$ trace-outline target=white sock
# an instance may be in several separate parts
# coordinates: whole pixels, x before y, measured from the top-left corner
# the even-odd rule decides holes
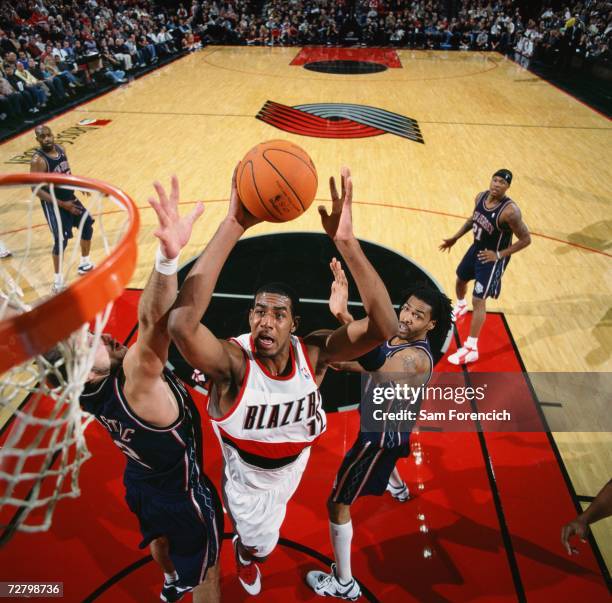
[[[460,307],[461,308],[467,305],[466,299],[464,298],[462,299],[458,299],[456,303],[456,307]]]
[[[54,273],[54,283],[55,285],[59,285],[63,284],[63,277],[61,273]]]
[[[399,488],[403,486],[404,483],[397,469],[398,468],[394,468],[390,476],[388,484],[395,488]]]
[[[344,524],[336,524],[330,521],[330,536],[331,540],[337,567],[337,575],[340,581],[345,584],[351,581],[352,577],[351,568],[351,545],[353,530],[351,521]]]
[[[465,342],[465,346],[477,350],[477,346],[478,338],[469,336]]]
[[[168,573],[164,572],[165,583],[168,584],[172,583],[178,580],[179,577],[177,572],[175,571],[172,573]]]
[[[90,257],[88,256],[81,256],[80,264],[86,264],[90,262]]]

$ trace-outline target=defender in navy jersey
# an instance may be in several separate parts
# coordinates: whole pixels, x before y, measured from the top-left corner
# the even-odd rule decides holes
[[[351,449],[347,452],[336,476],[328,504],[331,537],[335,560],[330,573],[310,571],[305,579],[317,595],[356,600],[361,594],[360,587],[351,572],[351,544],[353,532],[350,508],[359,496],[384,494],[388,490],[395,499],[401,502],[408,500],[409,493],[395,466],[398,459],[410,455],[409,441],[412,425],[397,426],[386,423],[380,432],[372,433],[360,431]],[[433,370],[433,360],[426,334],[437,326],[447,332],[451,323],[451,302],[442,292],[427,285],[420,285],[405,293],[399,316],[398,329],[396,335],[356,361],[336,363],[333,368],[359,372],[370,372],[374,379],[384,373],[402,374],[402,383],[416,388],[429,384]],[[330,299],[330,309],[342,324],[349,324],[353,319],[347,310],[348,284],[340,263],[335,260],[330,264],[335,278]],[[421,400],[414,400],[409,407],[418,413]],[[402,410],[396,406],[385,410]]]
[[[523,221],[520,210],[515,202],[505,195],[513,179],[512,173],[506,169],[501,169],[493,174],[489,189],[480,193],[476,196],[473,214],[453,237],[444,240],[440,247],[442,251],[448,250],[465,234],[471,230],[474,235],[474,241],[461,261],[457,269],[456,291],[457,299],[453,314],[455,320],[467,313],[467,303],[465,299],[468,281],[475,280],[473,292],[473,313],[469,336],[463,346],[448,358],[449,362],[458,365],[478,361],[478,337],[486,317],[486,298],[491,297],[495,299],[500,295],[502,277],[511,255],[528,246],[531,241],[529,230]],[[513,234],[519,239],[512,245]]]
[[[170,197],[158,183],[154,184],[160,200],[148,199],[158,216],[159,226],[155,234],[160,241],[155,267],[141,296],[138,309],[139,330],[137,340],[129,349],[106,334],[97,349],[94,364],[81,397],[82,408],[94,415],[126,457],[124,481],[128,506],[138,518],[142,535],[141,549],[150,545],[152,555],[166,575],[160,599],[175,602],[190,590],[196,603],[220,601],[218,563],[222,534],[223,512],[215,489],[203,472],[200,416],[189,394],[181,382],[165,368],[170,340],[167,328],[168,313],[176,298],[178,255],[189,239],[193,223],[203,211],[199,204],[190,215],[180,218],[178,214],[179,193],[177,180],[173,177]]]
[[[55,187],[54,191],[58,206],[59,220],[55,212],[53,198],[48,187],[43,187],[37,192],[46,219],[53,235],[54,241],[52,253],[54,272],[54,292],[60,291],[64,287],[60,264],[60,246],[62,253],[65,249],[69,239],[73,237],[72,231],[83,221],[83,227],[80,241],[81,255],[78,267],[78,273],[82,275],[92,270],[94,266],[89,257],[94,221],[83,205],[76,197],[73,190]],[[59,145],[55,144],[53,134],[50,128],[46,126],[37,126],[35,130],[36,139],[40,145],[31,159],[30,172],[46,172],[60,174],[71,174],[67,156],[65,150]]]
[[[332,214],[328,214],[324,207],[319,208],[323,227],[345,259],[352,272],[368,313],[366,317],[334,330],[316,330],[302,340],[294,335],[298,325],[297,298],[286,285],[275,283],[264,285],[256,292],[249,315],[250,332],[228,341],[218,339],[201,321],[209,304],[220,272],[230,252],[245,230],[259,221],[245,210],[240,201],[234,174],[228,214],[184,281],[170,317],[170,332],[184,358],[196,369],[209,377],[210,398],[208,410],[221,444],[224,461],[223,492],[227,510],[235,529],[234,547],[239,581],[248,594],[257,595],[261,589],[260,565],[276,546],[289,501],[298,487],[309,458],[310,448],[326,426],[318,387],[330,362],[353,359],[382,343],[396,331],[397,320],[385,286],[365,256],[354,234],[351,215],[352,183],[348,168],[343,168],[341,196],[331,178]]]

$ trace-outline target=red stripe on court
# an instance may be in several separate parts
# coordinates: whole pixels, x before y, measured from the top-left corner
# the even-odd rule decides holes
[[[323,61],[343,60],[348,61],[362,61],[378,63],[391,68],[402,68],[402,64],[396,51],[392,49],[378,48],[340,48],[307,46],[301,49],[294,59],[291,61],[290,65],[295,66],[301,66],[308,63]]]

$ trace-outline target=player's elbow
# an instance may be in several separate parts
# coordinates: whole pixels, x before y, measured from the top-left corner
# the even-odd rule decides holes
[[[168,320],[168,331],[171,338],[179,347],[189,341],[190,337],[195,331],[195,326],[189,318],[181,309],[175,309],[171,311]]]
[[[524,248],[530,245],[532,241],[531,236],[529,232],[527,232],[525,236],[524,236],[522,240],[524,244]]]

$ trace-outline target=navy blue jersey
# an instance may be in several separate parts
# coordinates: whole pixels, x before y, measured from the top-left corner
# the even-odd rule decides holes
[[[512,236],[512,232],[506,224],[499,225],[499,218],[502,212],[512,201],[509,197],[504,196],[499,203],[493,209],[489,209],[484,205],[490,191],[485,191],[480,193],[472,215],[474,239],[474,246],[477,251],[487,249],[495,251],[500,251],[510,246]]]
[[[144,481],[150,486],[167,493],[188,491],[198,485],[202,469],[202,439],[199,413],[189,393],[171,371],[165,369],[163,376],[178,404],[179,416],[173,424],[162,428],[154,426],[139,418],[130,407],[123,391],[125,376],[120,367],[116,372],[82,393],[80,400],[82,408],[93,415],[108,431],[111,437],[127,458],[124,480],[127,486]]]
[[[37,149],[35,153],[44,159],[47,165],[47,172],[58,174],[66,174],[70,176],[71,172],[66,154],[60,146],[56,144],[54,147],[57,157],[53,157],[43,151],[41,148]],[[55,186],[54,189],[56,197],[58,201],[67,201],[75,199],[75,195],[73,190],[67,189],[61,187]],[[49,187],[44,187],[45,192],[49,192]]]
[[[421,393],[428,384],[431,379],[434,364],[428,339],[393,344],[389,340],[378,346],[387,359],[403,350],[416,348],[424,351],[429,359],[429,370],[415,399],[409,400],[403,398],[399,400],[386,400],[381,409],[386,412],[398,412],[408,408],[418,413],[421,402]],[[369,441],[381,448],[393,448],[407,445],[414,422],[400,421],[394,421],[386,419],[380,432],[361,431],[360,436],[361,440]],[[370,378],[367,389],[377,386],[386,385]],[[369,400],[370,395],[363,398]]]

